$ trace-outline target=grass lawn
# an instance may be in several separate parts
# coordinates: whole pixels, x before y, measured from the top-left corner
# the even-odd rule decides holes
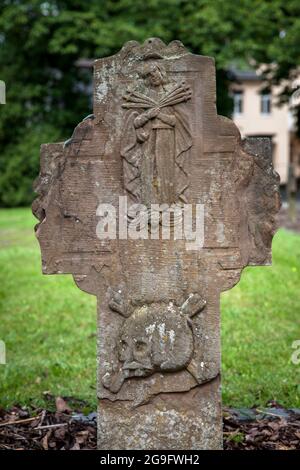
[[[0,365],[0,405],[7,406],[17,403],[44,405],[43,392],[49,391],[54,395],[71,396],[86,400],[89,409],[96,406],[95,392],[96,386],[96,298],[78,290],[70,276],[45,276],[41,274],[39,247],[33,233],[33,227],[36,222],[29,209],[2,209],[0,214],[0,338],[6,343],[7,355],[7,365]],[[265,405],[268,400],[276,400],[288,407],[300,407],[300,366],[291,363],[292,342],[300,338],[300,236],[281,229],[273,240],[273,267],[245,268],[240,282],[236,287],[222,296],[222,355],[223,399],[225,405],[236,407],[258,405]]]

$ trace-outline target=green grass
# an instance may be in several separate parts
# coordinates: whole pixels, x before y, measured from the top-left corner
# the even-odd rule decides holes
[[[41,271],[41,262],[38,244],[33,233],[33,227],[37,221],[31,214],[29,209],[9,209],[0,211],[0,338],[5,341],[7,353],[7,365],[0,365],[0,404],[6,406],[14,403],[43,405],[43,391],[49,391],[54,395],[75,396],[88,401],[91,406],[95,406],[96,362],[96,299],[78,289],[70,275],[58,276],[42,276]]]
[[[36,222],[29,209],[0,210],[0,339],[5,340],[7,351],[7,365],[0,365],[0,405],[9,406],[15,403],[41,405],[45,403],[43,392],[48,390],[54,395],[72,396],[86,401],[91,408],[96,407],[96,336],[96,298],[80,291],[75,285],[71,276],[43,276],[41,272],[39,246],[33,234],[33,227]],[[240,407],[265,404],[269,400],[276,400],[288,407],[300,407],[300,367],[291,363],[292,342],[300,338],[300,236],[280,229],[273,242],[273,267],[255,267],[245,269],[240,282],[233,290],[222,294],[222,372],[224,405]]]
[[[241,280],[233,289],[222,294],[222,354],[223,397],[225,404],[239,406],[263,405],[269,400],[275,400],[288,407],[300,407],[300,365],[293,364],[291,360],[293,342],[300,339],[300,235],[280,229],[275,236],[273,242],[273,265],[269,267],[249,267],[244,270]]]

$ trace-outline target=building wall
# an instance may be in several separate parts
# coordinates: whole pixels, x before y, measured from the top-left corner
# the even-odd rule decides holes
[[[247,136],[259,135],[272,136],[273,148],[273,162],[275,169],[279,174],[281,179],[281,184],[287,184],[288,173],[290,146],[289,114],[288,105],[284,105],[281,107],[275,106],[277,99],[275,95],[276,91],[273,91],[271,112],[270,114],[261,114],[261,96],[260,92],[263,84],[259,81],[245,81],[233,88],[236,90],[243,90],[243,112],[240,114],[234,114],[233,119],[240,131],[243,138]]]
[[[293,168],[293,173],[295,177],[299,180],[300,180],[300,139],[294,134],[296,133],[291,133],[291,164]]]

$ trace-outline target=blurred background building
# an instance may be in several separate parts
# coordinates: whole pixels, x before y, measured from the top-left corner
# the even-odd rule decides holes
[[[296,134],[296,120],[294,114],[292,103],[279,104],[279,95],[280,91],[279,87],[267,88],[263,79],[256,71],[252,70],[243,71],[239,70],[232,70],[232,73],[234,81],[231,87],[233,102],[233,119],[240,131],[243,138],[249,136],[271,137],[272,143],[273,161],[275,170],[279,173],[283,189],[295,187],[295,191],[300,178],[300,140]]]

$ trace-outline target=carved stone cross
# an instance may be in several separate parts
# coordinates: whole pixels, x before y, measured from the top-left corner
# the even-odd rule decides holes
[[[143,44],[128,42],[117,55],[95,61],[94,84],[94,114],[83,120],[76,128],[71,139],[64,143],[42,145],[40,175],[36,185],[37,196],[32,209],[39,220],[36,231],[41,246],[43,274],[71,273],[80,289],[98,297],[98,436],[100,449],[222,449],[222,422],[220,384],[220,294],[237,283],[246,265],[267,265],[271,263],[271,243],[275,228],[274,217],[279,208],[278,176],[272,168],[270,140],[261,138],[250,138],[243,142],[235,125],[229,119],[216,115],[215,66],[212,58],[190,54],[178,40],[166,45],[158,39],[149,39]]]

